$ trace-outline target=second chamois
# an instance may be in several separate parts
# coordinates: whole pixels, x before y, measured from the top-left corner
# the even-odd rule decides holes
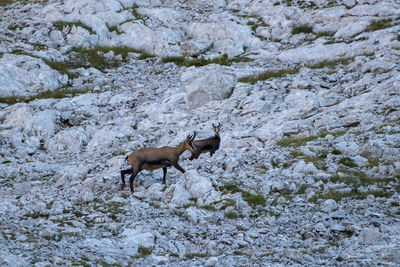
[[[221,125],[220,124],[216,125],[212,124],[214,131],[215,135],[212,137],[200,140],[197,140],[193,141],[193,145],[195,146],[196,150],[194,153],[193,151],[189,160],[197,159],[200,155],[200,154],[209,152],[210,154],[210,158],[215,152],[215,151],[219,149],[220,143],[220,133],[219,135]]]
[[[130,183],[130,189],[133,194],[133,184],[134,180],[138,173],[142,170],[150,170],[150,171],[161,168],[163,169],[163,183],[165,184],[166,180],[167,168],[171,166],[175,167],[177,169],[183,173],[185,173],[185,170],[178,163],[180,155],[188,149],[192,154],[196,153],[196,149],[193,144],[196,133],[194,133],[193,136],[189,136],[176,147],[145,148],[135,151],[128,155],[127,157],[131,166],[129,169],[121,170],[121,177],[122,181],[121,188],[122,190],[125,186],[125,182],[124,175],[132,173],[129,181]]]

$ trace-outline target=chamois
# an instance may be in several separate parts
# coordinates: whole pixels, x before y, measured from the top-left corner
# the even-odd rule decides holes
[[[168,147],[168,146],[157,148],[143,148],[139,150],[135,151],[131,153],[125,158],[130,160],[129,161],[131,168],[125,170],[121,170],[121,180],[122,178],[121,191],[125,186],[125,181],[124,176],[127,174],[132,173],[130,180],[130,189],[133,194],[133,184],[134,180],[138,173],[142,170],[150,170],[150,171],[161,168],[163,169],[163,179],[162,181],[164,185],[166,181],[167,167],[173,166],[177,169],[183,173],[185,173],[185,170],[178,163],[180,155],[188,149],[191,153],[196,153],[196,149],[193,144],[193,141],[196,135],[194,132],[193,136],[188,135],[186,139],[177,146],[175,147]]]
[[[208,138],[200,140],[193,141],[193,145],[194,145],[197,151],[193,152],[189,160],[197,159],[201,153],[205,153],[210,152],[210,158],[215,152],[215,151],[219,149],[220,143],[220,133],[219,135],[220,127],[220,123],[217,125],[212,124],[213,128],[214,128],[215,136],[213,137]]]

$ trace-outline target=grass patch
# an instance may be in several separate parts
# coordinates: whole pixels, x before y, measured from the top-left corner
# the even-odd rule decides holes
[[[368,27],[366,29],[367,32],[375,31],[391,27],[392,25],[393,20],[391,19],[384,19],[380,20],[372,21]]]
[[[324,67],[332,68],[338,65],[346,65],[350,64],[353,59],[354,58],[350,57],[348,58],[343,58],[332,60],[326,60],[319,62],[315,64],[311,64],[307,65],[308,68],[313,69],[317,69],[326,68]]]
[[[0,0],[0,6],[5,6],[15,3],[20,1],[18,0]]]
[[[106,214],[116,215],[119,214],[124,214],[127,212],[122,208],[125,204],[126,203],[116,202],[107,202],[109,203],[105,203],[102,205],[96,205],[92,208],[96,211],[99,211]]]
[[[252,194],[248,192],[242,190],[242,196],[244,201],[246,201],[249,205],[253,206],[260,205],[265,205],[266,201],[265,197],[261,195],[257,194]]]
[[[353,168],[358,167],[358,166],[354,161],[354,160],[348,157],[344,157],[340,159],[338,163],[348,167]]]
[[[262,81],[273,78],[277,78],[282,77],[286,75],[290,75],[298,73],[300,68],[294,68],[292,69],[283,69],[276,71],[269,71],[261,73],[256,75],[244,77],[239,79],[238,81],[243,83],[247,83],[254,84],[259,81]]]
[[[343,183],[347,185],[351,190],[343,192],[332,189],[326,192],[321,192],[317,193],[314,197],[309,200],[312,202],[316,202],[321,199],[332,199],[336,201],[339,201],[346,198],[349,199],[356,199],[361,200],[365,199],[369,195],[373,195],[374,197],[389,198],[392,196],[395,191],[399,189],[396,185],[393,191],[384,187],[390,183],[397,183],[397,177],[379,178],[369,177],[363,172],[356,170],[339,169],[340,172],[344,173],[344,175],[339,175],[333,176],[329,179],[333,183]],[[377,186],[377,189],[366,191],[360,191],[359,188],[362,187],[367,187],[371,185]]]
[[[17,96],[7,97],[0,97],[0,103],[3,103],[11,105],[17,103],[22,103],[20,102],[27,103],[39,99],[48,99],[52,98],[59,99],[67,97],[73,97],[77,95],[85,94],[91,91],[90,89],[79,90],[75,90],[71,89],[70,89],[63,88],[52,91],[48,91],[42,92],[34,96],[26,97]]]
[[[260,205],[265,205],[266,200],[264,196],[257,194],[252,194],[244,190],[239,188],[236,184],[228,183],[218,188],[222,191],[225,192],[236,193],[240,192],[242,196],[244,201],[246,201],[249,205],[253,206]]]
[[[68,64],[69,68],[92,67],[103,71],[104,69],[111,68],[116,68],[120,66],[121,62],[118,58],[107,58],[104,54],[111,52],[122,57],[122,61],[126,62],[129,53],[133,53],[140,54],[139,59],[145,59],[154,56],[144,51],[139,51],[135,49],[125,46],[114,47],[100,46],[91,48],[77,47],[72,48],[71,52],[72,56],[71,60]]]
[[[393,194],[394,193],[390,191],[378,190],[374,190],[366,192],[360,192],[355,189],[350,190],[352,191],[344,192],[340,192],[332,190],[327,191],[329,192],[323,193],[318,193],[308,201],[316,203],[318,200],[323,199],[332,199],[336,201],[337,202],[341,201],[343,199],[349,199],[362,200],[366,199],[368,195],[373,195],[374,197],[385,198],[390,198]]]
[[[331,153],[331,154],[336,155],[340,155],[343,153],[341,151],[337,149],[333,149]]]
[[[321,32],[315,33],[317,37],[317,38],[322,37],[330,37],[334,36],[335,32],[331,31],[323,31]]]
[[[240,217],[239,214],[233,211],[228,211],[230,212],[225,213],[225,216],[230,219],[235,219]]]
[[[151,255],[152,251],[152,249],[150,248],[143,247],[139,247],[139,249],[138,250],[141,256],[144,257]]]
[[[208,256],[208,254],[204,253],[189,253],[184,256],[188,259],[199,258],[204,258]]]
[[[328,169],[327,165],[326,165],[324,160],[326,157],[326,156],[324,157],[325,154],[321,154],[317,156],[307,156],[303,159],[307,162],[309,162],[311,163],[318,169],[326,171]]]
[[[306,33],[306,34],[314,32],[313,31],[313,30],[312,26],[311,26],[304,24],[300,24],[302,25],[297,25],[293,27],[292,32],[292,34],[295,34]]]
[[[107,28],[109,29],[108,30],[111,32],[114,31],[118,34],[122,34],[123,33],[119,31],[118,26],[111,26]]]
[[[178,66],[190,67],[191,66],[199,67],[211,64],[225,65],[228,66],[232,64],[234,62],[247,62],[252,61],[252,60],[246,57],[237,57],[233,59],[228,59],[228,56],[225,54],[223,55],[213,59],[207,59],[203,57],[195,58],[190,58],[183,56],[178,56],[166,57],[162,58],[162,63],[174,63]]]
[[[282,77],[286,75],[291,75],[299,73],[300,67],[293,67],[295,68],[287,69],[283,69],[276,71],[267,71],[259,74],[243,77],[238,80],[240,82],[254,84],[259,81],[262,81],[267,80],[273,78],[278,78]],[[338,65],[348,65],[355,58],[353,57],[347,57],[345,58],[338,59],[332,60],[325,60],[317,63],[304,65],[306,66],[305,67],[312,69],[318,69],[327,67],[332,68]]]
[[[314,140],[318,138],[318,136],[314,135],[310,135],[312,136],[295,137],[285,138],[278,141],[277,142],[276,144],[282,147],[298,147],[306,145],[306,143]]]

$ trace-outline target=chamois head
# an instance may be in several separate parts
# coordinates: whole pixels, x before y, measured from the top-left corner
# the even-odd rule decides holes
[[[217,125],[212,124],[212,125],[214,129],[215,135],[218,136],[219,136],[220,128],[221,124],[220,126],[220,123]]]
[[[195,154],[197,150],[198,149],[194,146],[193,141],[196,135],[196,132],[194,132],[192,136],[190,135],[189,134],[185,140],[184,142],[183,140],[184,148],[185,150],[189,150],[193,155],[194,152]]]

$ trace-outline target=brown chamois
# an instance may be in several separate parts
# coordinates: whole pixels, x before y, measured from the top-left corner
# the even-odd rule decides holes
[[[193,136],[188,135],[187,138],[176,147],[145,148],[135,151],[130,154],[126,157],[129,161],[131,168],[125,170],[121,170],[121,180],[122,178],[121,191],[125,186],[125,181],[124,176],[127,174],[132,173],[130,180],[130,189],[133,194],[133,184],[134,180],[138,173],[142,170],[155,170],[161,168],[163,169],[163,179],[162,181],[164,185],[166,181],[167,167],[173,166],[177,169],[183,173],[185,173],[185,170],[178,163],[180,155],[188,149],[191,153],[196,153],[196,148],[194,147],[192,142],[195,137],[196,133],[194,133]]]
[[[220,133],[219,135],[220,127],[220,123],[217,125],[212,124],[212,125],[214,129],[215,135],[216,136],[205,139],[193,141],[193,145],[195,146],[196,150],[197,151],[193,152],[189,160],[197,159],[198,158],[200,154],[210,152],[210,158],[215,152],[215,151],[219,149],[220,143]]]

